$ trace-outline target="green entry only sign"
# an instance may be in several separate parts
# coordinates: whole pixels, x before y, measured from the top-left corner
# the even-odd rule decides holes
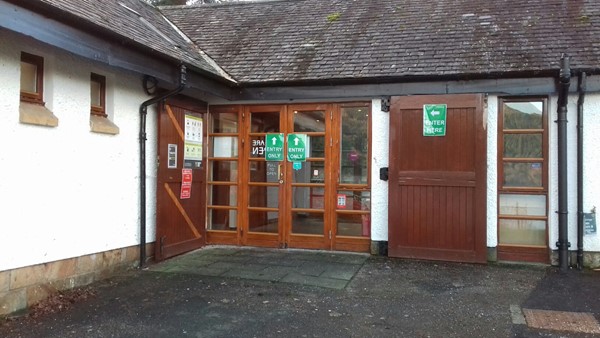
[[[306,161],[307,153],[307,134],[287,134],[287,157],[288,161],[293,162],[302,162]]]
[[[423,136],[445,136],[446,132],[447,104],[427,104],[423,106]]]
[[[284,135],[281,133],[278,134],[266,134],[265,139],[265,161],[284,161]]]

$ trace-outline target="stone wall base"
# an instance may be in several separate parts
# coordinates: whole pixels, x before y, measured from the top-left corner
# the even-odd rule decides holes
[[[370,252],[372,255],[381,256],[387,256],[388,254],[388,241],[371,241],[371,245]]]
[[[127,247],[78,257],[8,270],[0,271],[0,316],[4,316],[25,310],[29,307],[45,299],[54,293],[87,285],[95,281],[109,277],[118,272],[139,266],[139,246]],[[154,251],[152,242],[146,246],[147,257],[152,257]]]
[[[595,252],[583,251],[583,262],[584,268],[591,269],[596,269],[600,268],[600,252]],[[577,250],[569,250],[569,257],[570,263],[569,265],[573,267],[577,265]],[[551,253],[551,263],[554,267],[559,265],[558,250],[553,250]]]

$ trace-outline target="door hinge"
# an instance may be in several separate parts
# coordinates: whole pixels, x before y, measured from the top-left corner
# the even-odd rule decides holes
[[[242,119],[245,119],[245,112],[242,112]]]
[[[330,111],[330,120],[333,120],[333,111]]]
[[[330,229],[329,234],[329,240],[333,239],[332,238],[332,232]]]
[[[156,165],[158,169],[160,166],[160,156],[157,156]]]
[[[330,147],[334,146],[333,145],[333,139],[331,136],[330,141]]]

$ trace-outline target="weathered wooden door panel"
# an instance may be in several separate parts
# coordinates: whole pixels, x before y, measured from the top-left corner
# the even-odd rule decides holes
[[[485,189],[486,185],[485,132],[483,117],[483,97],[479,95],[449,95],[445,96],[424,96],[394,97],[392,101],[390,123],[389,256],[471,262],[486,262],[486,244]],[[425,104],[447,104],[446,131],[445,136],[423,136],[423,108]]]
[[[205,205],[206,198],[205,165],[203,160],[202,165],[195,164],[189,161],[184,165],[184,153],[186,146],[190,146],[190,142],[186,145],[186,139],[190,140],[190,135],[184,135],[193,129],[185,125],[186,121],[202,122],[206,111],[202,103],[195,102],[191,103],[173,101],[162,105],[159,114],[159,128],[158,153],[159,161],[157,177],[157,202],[155,258],[159,261],[201,247],[205,242]],[[191,191],[189,198],[182,196],[184,168],[191,169],[192,174]],[[205,128],[205,122],[202,126],[201,140],[206,135]],[[176,154],[175,159],[173,155],[174,149]]]

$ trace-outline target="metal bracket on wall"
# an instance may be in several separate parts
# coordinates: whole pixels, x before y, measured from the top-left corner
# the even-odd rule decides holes
[[[381,102],[381,111],[385,112],[389,112],[390,110],[390,97],[388,96],[384,97],[382,97]]]

